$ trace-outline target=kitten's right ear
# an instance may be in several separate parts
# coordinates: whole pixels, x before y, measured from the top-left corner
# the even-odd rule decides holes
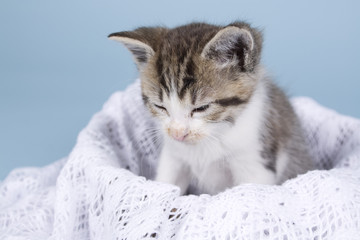
[[[140,28],[133,31],[128,31],[113,33],[108,36],[109,39],[115,40],[120,42],[124,44],[130,51],[133,55],[137,64],[138,68],[140,69],[147,64],[149,60],[155,53],[157,51],[159,39],[165,31],[165,28]]]

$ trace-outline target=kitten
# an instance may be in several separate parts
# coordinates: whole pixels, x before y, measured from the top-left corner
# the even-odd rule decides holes
[[[262,33],[245,22],[235,22],[227,26],[218,26],[201,23],[194,23],[171,29],[158,27],[152,28],[144,27],[131,31],[110,34],[109,38],[122,42],[133,54],[140,73],[143,102],[160,124],[164,137],[164,142],[158,166],[156,180],[180,186],[182,195],[186,192],[192,180],[196,180],[197,186],[204,193],[215,194],[242,183],[279,184],[313,168],[307,149],[299,122],[288,100],[282,91],[269,79],[260,63],[262,44]]]

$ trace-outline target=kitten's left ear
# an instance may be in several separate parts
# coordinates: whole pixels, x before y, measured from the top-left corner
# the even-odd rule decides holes
[[[262,37],[260,32],[255,29],[251,28],[248,24],[242,23],[235,23],[220,30],[205,46],[202,52],[201,56],[205,58],[213,60],[217,65],[221,66],[232,65],[237,64],[242,72],[249,72],[253,71],[256,66],[259,62],[262,42]]]
[[[162,37],[166,30],[165,28],[148,28],[142,27],[144,28],[139,28],[133,31],[128,31],[113,33],[108,36],[109,39],[115,40],[120,42],[124,44],[130,51],[133,55],[139,69],[146,65],[150,58],[154,55],[158,48],[159,39]]]

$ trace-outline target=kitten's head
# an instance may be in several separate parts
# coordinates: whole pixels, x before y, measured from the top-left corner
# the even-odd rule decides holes
[[[248,103],[257,84],[257,74],[262,44],[262,36],[260,32],[243,22],[236,22],[224,27],[200,23],[195,23],[171,29],[161,28],[139,28],[133,31],[109,34],[109,38],[122,42],[133,54],[140,73],[143,100],[146,106],[155,117],[159,119],[166,134],[177,141],[193,144],[206,139],[219,138],[224,128],[230,128],[235,123],[236,119]]]

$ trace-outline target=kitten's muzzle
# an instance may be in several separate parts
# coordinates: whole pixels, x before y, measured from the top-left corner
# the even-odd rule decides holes
[[[171,124],[171,125],[167,130],[169,135],[174,139],[178,141],[184,141],[189,134],[189,129],[181,124],[174,122],[176,123]]]
[[[175,140],[180,141],[181,141],[181,142],[185,140],[185,138],[189,135],[187,134],[183,135],[181,134],[179,135],[174,135],[172,136]]]

